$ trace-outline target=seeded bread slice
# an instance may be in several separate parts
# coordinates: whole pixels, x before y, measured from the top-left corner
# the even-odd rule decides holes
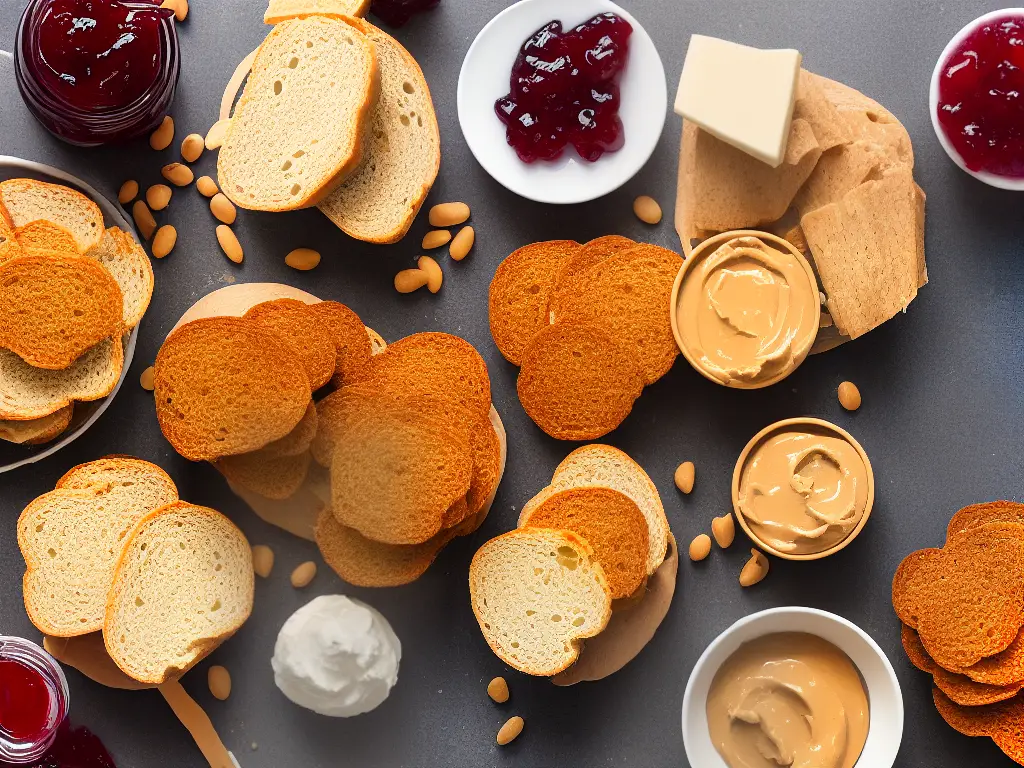
[[[578,658],[582,640],[597,635],[606,627],[611,616],[611,596],[603,570],[594,559],[593,550],[583,538],[569,531],[533,528],[516,530],[493,539],[482,546],[475,555],[470,566],[469,581],[472,607],[484,637],[497,656],[515,669],[531,675],[551,676],[569,667]]]
[[[320,210],[343,231],[356,239],[376,243],[395,243],[406,235],[436,179],[441,159],[439,130],[428,85],[417,62],[398,41],[363,19],[349,18],[345,20],[375,44],[380,70],[380,95],[371,116],[364,161],[332,194],[320,203]]]
[[[252,613],[254,580],[250,545],[240,530],[225,516],[214,510],[179,501],[151,512],[138,523],[122,552],[108,597],[103,628],[104,640],[108,653],[121,670],[140,682],[159,684],[179,677],[236,632]]]
[[[85,255],[98,261],[114,278],[121,290],[123,297],[123,321],[126,329],[132,329],[140,322],[151,301],[154,287],[154,276],[150,260],[144,248],[129,234],[116,227],[110,227],[105,233],[99,245]]]
[[[50,221],[71,232],[76,240],[78,253],[85,253],[100,243],[104,230],[104,224],[102,214],[97,204],[81,193],[65,186],[21,178],[0,182],[0,204],[7,212],[12,226],[17,228],[38,220]]]
[[[365,15],[370,5],[370,0],[270,0],[269,4],[264,16],[265,24],[274,25],[293,18],[303,18],[307,16],[319,14],[356,17]]]
[[[0,420],[0,440],[23,445],[39,445],[52,441],[66,430],[70,424],[73,413],[73,404],[70,404],[49,415],[36,419],[18,421],[14,420]]]
[[[276,25],[261,45],[243,93],[236,108],[218,158],[218,176],[222,192],[242,208],[272,211],[292,210],[316,205],[353,172],[362,160],[364,136],[378,89],[377,62],[373,43],[358,30],[338,18],[315,16],[291,20]]]

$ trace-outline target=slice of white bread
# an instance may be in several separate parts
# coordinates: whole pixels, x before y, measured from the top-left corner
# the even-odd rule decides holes
[[[440,164],[440,141],[437,121],[427,83],[417,62],[397,40],[360,18],[347,20],[375,44],[380,68],[380,95],[372,115],[364,161],[319,207],[339,228],[356,239],[376,243],[395,243],[405,236],[434,183]]]
[[[154,511],[140,521],[123,550],[108,597],[103,631],[106,650],[121,670],[138,681],[157,684],[178,678],[241,628],[251,613],[255,588],[250,545],[240,530],[226,517],[215,510],[179,501]]]
[[[81,254],[100,244],[104,231],[103,216],[97,204],[81,193],[66,186],[42,182],[31,179],[19,178],[0,182],[0,204],[7,212],[12,226],[20,227],[37,220],[50,221],[70,231],[74,236]]]
[[[578,657],[582,640],[597,635],[606,627],[611,616],[611,597],[603,570],[593,558],[593,551],[584,539],[571,532],[537,528],[516,530],[493,539],[482,546],[475,555],[470,566],[469,581],[472,607],[484,637],[497,656],[515,669],[531,675],[551,676],[569,667]]]
[[[274,25],[293,18],[303,18],[307,16],[320,14],[329,15],[349,16],[353,17],[365,15],[370,5],[370,0],[270,0],[269,4],[264,16],[265,24]]]
[[[120,338],[111,338],[103,341],[85,352],[69,367],[63,370],[45,370],[31,366],[10,350],[0,349],[0,419],[24,420],[41,418],[57,411],[76,401],[93,401],[108,396],[119,380],[124,362],[124,349]]]
[[[55,412],[37,419],[21,420],[0,420],[0,440],[23,445],[39,445],[52,441],[66,430],[70,424],[73,414],[73,404],[69,404]]]
[[[577,449],[568,455],[556,468],[551,483],[526,504],[521,511],[518,524],[522,526],[534,509],[554,494],[570,488],[595,486],[612,488],[631,498],[641,510],[649,529],[649,549],[647,567],[648,576],[653,574],[664,560],[668,545],[669,526],[660,496],[654,483],[640,465],[622,451],[608,445],[592,444]]]
[[[35,499],[22,511],[17,528],[18,543],[26,563],[23,585],[25,606],[30,620],[42,633],[59,637],[79,636],[102,629],[109,590],[114,579],[114,571],[130,532],[141,519],[154,510],[178,500],[176,485],[162,469],[145,461],[127,458],[109,458],[76,467],[60,480],[56,489]]]
[[[154,276],[150,260],[145,250],[131,235],[116,227],[111,227],[105,231],[100,243],[85,255],[100,262],[114,278],[121,290],[123,297],[123,319],[125,327],[130,330],[140,322],[151,301],[154,285]]]
[[[217,159],[220,188],[239,207],[270,211],[284,211],[313,206],[322,200],[358,166],[362,159],[364,138],[378,89],[377,62],[373,43],[354,27],[335,17],[312,16],[276,24],[261,46]]]

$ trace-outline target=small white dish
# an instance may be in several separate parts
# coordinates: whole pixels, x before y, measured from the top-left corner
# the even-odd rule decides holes
[[[1014,7],[994,11],[983,15],[966,24],[948,43],[937,60],[931,79],[930,88],[929,108],[933,129],[941,145],[949,157],[965,172],[984,183],[997,188],[1014,191],[1024,191],[1024,178],[1013,178],[999,175],[984,171],[974,171],[968,168],[957,150],[947,136],[939,120],[939,86],[944,64],[957,47],[973,32],[991,21],[1007,15],[1018,15],[1024,17],[1024,8]]]
[[[765,635],[786,632],[799,632],[813,634],[831,643],[848,655],[858,669],[867,687],[870,713],[869,731],[863,751],[856,764],[856,768],[891,768],[895,763],[903,733],[904,709],[900,686],[892,666],[882,649],[860,628],[839,616],[815,609],[800,607],[782,607],[759,612],[739,620],[713,641],[698,660],[685,689],[682,711],[682,726],[685,752],[690,765],[702,768],[729,768],[714,746],[709,734],[706,710],[706,702],[711,683],[720,666],[743,644]]]
[[[17,445],[0,441],[0,474],[37,462],[61,450],[86,432],[99,418],[113,401],[125,378],[133,360],[139,328],[137,325],[123,340],[124,348],[124,366],[117,384],[108,396],[94,402],[76,402],[71,423],[65,432],[54,441],[37,446]],[[0,180],[22,177],[28,177],[53,183],[63,184],[77,189],[94,201],[100,207],[106,226],[116,226],[136,237],[135,230],[118,207],[81,179],[54,167],[10,156],[0,155]]]
[[[458,115],[464,137],[476,159],[495,180],[522,197],[544,203],[567,204],[584,202],[604,196],[631,179],[650,158],[661,135],[667,114],[667,86],[662,61],[649,35],[632,15],[609,0],[522,0],[498,14],[481,30],[467,53],[459,76],[457,95]],[[604,154],[596,163],[582,160],[570,146],[558,160],[523,163],[506,141],[506,129],[494,113],[494,101],[508,94],[511,69],[523,42],[549,21],[559,19],[567,30],[599,13],[613,12],[633,25],[629,46],[629,57],[620,82],[620,117],[624,125],[625,145],[618,151]]]

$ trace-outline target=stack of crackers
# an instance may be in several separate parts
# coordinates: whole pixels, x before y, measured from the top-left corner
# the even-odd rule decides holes
[[[124,363],[123,336],[139,323],[152,297],[153,272],[147,255],[132,236],[115,227],[105,229],[102,213],[96,203],[74,189],[29,179],[11,179],[0,183],[0,439],[19,444],[40,444],[53,440],[70,427],[75,402],[96,401],[110,394],[118,383]]]
[[[516,250],[500,264],[490,285],[489,304],[490,329],[496,345],[506,359],[521,367],[517,389],[524,409],[543,431],[560,440],[594,440],[614,430],[626,418],[644,387],[657,381],[670,369],[679,351],[672,333],[668,310],[673,282],[683,262],[674,251],[611,234],[583,244],[568,240],[533,243]]]
[[[1024,593],[1024,504],[999,501],[969,506],[959,511],[948,524],[946,541],[941,549],[926,549],[909,554],[900,565],[893,580],[893,605],[903,624],[902,637],[904,648],[912,664],[934,677],[933,699],[938,711],[948,724],[965,735],[990,737],[1011,758],[1024,766],[1024,743],[1020,737],[1024,716]]]
[[[695,243],[723,231],[753,228],[766,229],[789,240],[810,257],[826,299],[823,327],[813,351],[822,351],[864,334],[905,309],[927,281],[924,245],[925,194],[913,180],[914,156],[909,134],[896,117],[877,102],[846,86],[802,69],[784,161],[776,169],[684,120],[679,167],[676,226],[687,255]]]

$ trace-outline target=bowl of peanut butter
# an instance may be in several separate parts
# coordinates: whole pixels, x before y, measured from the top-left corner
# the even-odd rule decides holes
[[[685,749],[689,764],[703,768],[892,768],[902,739],[904,713],[901,689],[890,661],[871,637],[857,626],[837,615],[809,608],[785,607],[758,612],[738,621],[716,638],[700,657],[688,681],[683,699],[682,726]]]

